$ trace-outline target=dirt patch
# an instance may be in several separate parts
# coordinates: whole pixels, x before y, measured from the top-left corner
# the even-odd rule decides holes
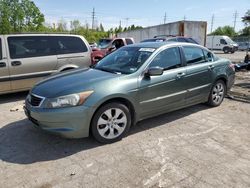
[[[229,94],[232,98],[233,99],[238,100],[244,102],[249,102],[250,104],[250,71],[243,71],[239,72],[236,72],[236,76],[235,83],[233,87],[229,93]]]

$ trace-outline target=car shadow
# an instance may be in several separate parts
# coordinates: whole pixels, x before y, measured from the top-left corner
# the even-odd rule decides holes
[[[11,123],[5,126],[0,129],[0,160],[11,163],[22,164],[31,164],[37,162],[55,160],[63,158],[85,150],[90,150],[103,145],[95,141],[92,137],[80,139],[67,139],[57,136],[46,133],[34,127],[31,122],[25,119],[19,121]],[[146,130],[151,129],[155,127],[166,125],[171,122],[189,115],[203,110],[207,109],[208,107],[204,105],[197,105],[195,106],[173,112],[169,113],[145,120],[141,121],[131,128],[128,136]]]
[[[25,92],[12,93],[8,94],[4,94],[0,96],[0,104],[6,104],[4,103],[14,102],[22,100],[26,100],[25,99],[28,94],[28,91],[23,91]]]

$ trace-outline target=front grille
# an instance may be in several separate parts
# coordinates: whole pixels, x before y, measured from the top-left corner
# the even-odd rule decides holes
[[[31,105],[36,107],[40,106],[41,103],[43,99],[42,97],[38,97],[38,96],[31,95],[30,98],[31,96],[30,103]]]

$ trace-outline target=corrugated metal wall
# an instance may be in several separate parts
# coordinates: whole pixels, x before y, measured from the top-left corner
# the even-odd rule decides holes
[[[194,39],[202,45],[205,45],[206,41],[207,22],[199,21],[181,21],[177,22],[170,23],[154,26],[153,26],[137,30],[118,33],[118,37],[133,37],[135,41],[136,42],[140,42],[140,41],[145,39],[152,38],[157,35],[171,35],[186,36],[194,38]]]

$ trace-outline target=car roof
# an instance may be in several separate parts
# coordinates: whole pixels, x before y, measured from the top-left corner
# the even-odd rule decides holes
[[[168,41],[166,42],[151,42],[139,43],[128,45],[128,47],[133,47],[148,48],[156,48],[156,49],[161,47],[164,46],[196,46],[203,47],[201,46],[196,44],[188,43],[176,42]]]

